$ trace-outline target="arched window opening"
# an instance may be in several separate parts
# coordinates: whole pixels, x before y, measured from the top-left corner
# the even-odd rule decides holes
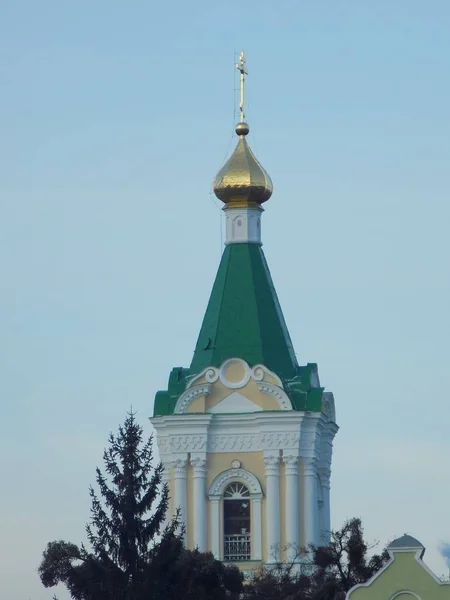
[[[229,561],[237,561],[250,560],[251,556],[251,530],[250,507],[250,493],[248,488],[240,482],[235,482],[228,485],[225,490],[223,495],[224,521],[224,560]]]

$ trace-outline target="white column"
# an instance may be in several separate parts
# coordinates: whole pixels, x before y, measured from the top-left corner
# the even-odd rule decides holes
[[[309,544],[313,544],[317,545],[319,541],[318,510],[317,479],[316,469],[314,461],[311,459],[304,459],[304,521],[305,547],[308,548]]]
[[[288,561],[293,561],[299,556],[299,497],[298,474],[298,466],[299,458],[295,455],[284,455],[283,460],[285,467],[285,536],[287,548],[287,557]]]
[[[194,517],[194,548],[197,547],[202,552],[207,551],[207,515],[206,492],[206,459],[197,457],[191,459],[191,463],[193,471],[193,495]]]
[[[255,495],[252,496],[252,521],[251,526],[252,548],[252,560],[262,560],[262,494]]]
[[[267,563],[273,563],[279,561],[280,539],[280,521],[279,498],[279,456],[267,456],[264,458],[266,475],[266,530],[267,552]]]
[[[321,472],[322,492],[322,498],[323,502],[321,512],[322,517],[320,525],[320,543],[328,544],[330,540],[331,525],[330,514],[330,487],[331,471],[327,470]]]
[[[211,538],[211,551],[216,559],[220,559],[221,556],[220,547],[220,496],[209,496],[210,518],[209,527]]]
[[[187,491],[186,486],[187,472],[186,474],[187,459],[178,459],[172,462],[174,472],[174,504],[175,512],[178,508],[180,511],[180,522],[186,529],[187,509]],[[183,538],[186,539],[186,533]]]

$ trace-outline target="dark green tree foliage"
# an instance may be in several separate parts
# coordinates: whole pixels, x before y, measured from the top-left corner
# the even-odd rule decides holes
[[[197,598],[202,600],[234,598],[242,587],[242,577],[236,568],[225,567],[210,554],[187,551],[183,546],[182,535],[177,516],[163,530],[163,522],[168,506],[168,487],[162,485],[162,465],[153,467],[152,437],[143,444],[143,429],[137,424],[133,413],[129,413],[117,435],[110,434],[109,447],[104,451],[105,476],[98,468],[96,477],[100,496],[91,487],[91,523],[86,527],[90,549],[63,541],[50,542],[44,552],[39,572],[44,587],[52,587],[60,583],[65,585],[75,600],[163,600],[179,598]]]
[[[337,591],[345,592],[351,589],[354,585],[368,581],[389,559],[389,554],[385,548],[382,553],[369,556],[369,551],[374,547],[365,542],[362,524],[360,519],[354,518],[345,523],[343,527],[339,530],[331,532],[329,546],[312,548],[313,563],[316,568],[313,578],[316,586],[328,584],[329,588],[334,586]]]

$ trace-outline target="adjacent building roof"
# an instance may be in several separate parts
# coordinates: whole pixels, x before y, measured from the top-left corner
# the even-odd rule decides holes
[[[415,538],[407,534],[405,534],[398,538],[391,543],[388,547],[390,549],[416,548],[419,549],[424,548],[422,544]]]

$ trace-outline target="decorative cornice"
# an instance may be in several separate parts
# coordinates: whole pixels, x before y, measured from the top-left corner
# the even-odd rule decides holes
[[[173,415],[151,419],[157,433],[157,441],[161,460],[166,464],[181,454],[194,453],[194,457],[208,454],[261,451],[267,454],[276,454],[280,449],[287,455],[295,455],[305,459],[314,460],[318,470],[330,469],[332,454],[332,435],[328,429],[335,425],[325,422],[326,417],[320,413],[305,413],[294,411],[281,411],[279,412],[225,415],[198,414]]]
[[[322,409],[325,415],[329,418],[332,423],[336,423],[336,417],[335,404],[334,397],[332,392],[324,392],[322,396]]]
[[[205,369],[188,383],[186,389],[190,389],[200,379],[205,378],[208,383],[212,384],[220,380],[223,385],[229,389],[239,389],[245,386],[252,379],[258,382],[262,382],[267,374],[275,380],[277,385],[282,389],[283,385],[279,377],[262,364],[255,365],[252,369],[247,362],[239,358],[230,358],[223,362],[219,369],[212,366]],[[242,367],[244,375],[239,381],[229,381],[226,375],[227,369],[233,365],[238,365]]]
[[[285,392],[281,388],[270,383],[265,382],[258,385],[258,390],[267,395],[274,397],[278,402],[279,406],[281,410],[292,410],[292,404],[289,398]]]
[[[262,494],[262,488],[256,476],[246,470],[241,468],[237,469],[232,468],[219,474],[212,483],[208,493],[209,497],[216,496],[221,496],[226,486],[229,483],[236,480],[241,481],[248,487],[252,496],[255,494]]]
[[[183,393],[178,400],[175,407],[174,414],[182,414],[186,413],[190,405],[197,397],[206,396],[210,393],[211,385],[203,384],[192,387],[188,390]]]

